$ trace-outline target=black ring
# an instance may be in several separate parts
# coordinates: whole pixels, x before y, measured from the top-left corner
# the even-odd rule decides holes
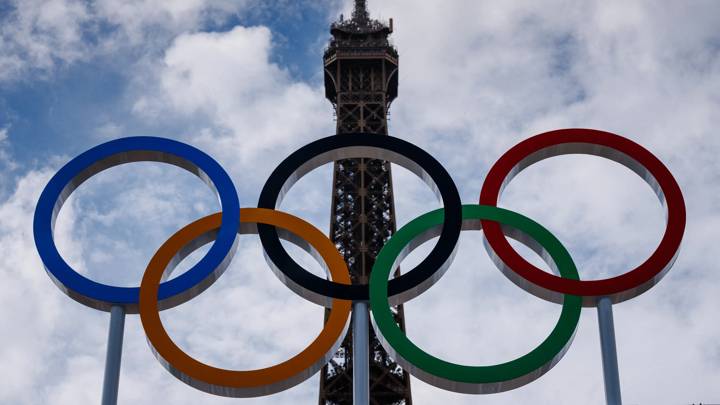
[[[390,136],[360,133],[329,136],[311,143],[294,152],[276,168],[265,183],[258,202],[258,208],[276,209],[285,194],[297,180],[313,169],[327,163],[339,160],[357,158],[381,159],[400,165],[416,174],[430,186],[441,199],[445,210],[445,220],[439,239],[427,257],[412,270],[390,281],[388,291],[391,304],[396,305],[407,301],[422,293],[439,279],[452,261],[462,227],[462,206],[458,190],[450,175],[438,161],[422,149],[406,141]],[[276,227],[258,223],[258,233],[268,261],[278,277],[291,289],[308,300],[329,307],[333,298],[360,301],[369,300],[369,285],[348,285],[335,283],[317,276],[303,268],[292,259],[282,245]]]

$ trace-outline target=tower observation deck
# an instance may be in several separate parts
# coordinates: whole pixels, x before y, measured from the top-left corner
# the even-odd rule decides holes
[[[356,0],[351,19],[342,18],[331,25],[330,32],[332,37],[324,54],[324,71],[326,96],[335,109],[338,134],[366,133],[370,136],[384,136],[388,134],[388,114],[391,103],[398,95],[398,53],[388,39],[393,29],[392,18],[387,24],[370,18],[365,0]],[[330,230],[330,236],[348,265],[353,283],[368,284],[370,272],[379,251],[396,229],[391,169],[390,162],[373,159],[347,159],[334,162]],[[371,328],[370,333],[370,403],[377,405],[412,404],[409,374],[400,368],[383,349]],[[339,405],[352,404],[352,334],[348,333],[336,355],[321,371],[319,405]],[[404,318],[402,305],[393,309],[398,323],[404,330]]]

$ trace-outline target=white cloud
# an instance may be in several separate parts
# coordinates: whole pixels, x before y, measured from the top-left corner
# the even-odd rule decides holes
[[[68,198],[66,205],[83,214],[76,218],[67,215],[64,209],[58,214],[57,224],[73,229],[74,237],[82,243],[84,253],[81,261],[67,260],[70,265],[97,281],[118,285],[135,286],[145,266],[158,246],[179,228],[200,217],[213,213],[220,207],[210,189],[194,176],[181,169],[158,163],[136,163],[112,168],[89,179]],[[147,226],[147,218],[153,218],[152,226]],[[67,252],[60,246],[59,252],[64,256]]]
[[[222,26],[233,18],[244,19],[249,17],[272,18],[297,15],[306,7],[322,10],[336,6],[336,0],[316,1],[309,5],[300,5],[282,0],[265,1],[253,0],[178,0],[171,1],[135,0],[124,1],[100,0],[85,1],[78,0],[10,0],[3,5],[0,17],[0,84],[7,84],[19,80],[51,79],[57,70],[80,61],[90,61],[97,57],[109,58],[116,63],[123,58],[123,63],[132,64],[156,57],[180,34],[200,31],[207,28]]]
[[[3,68],[0,72],[0,80],[12,79],[28,70],[43,72],[53,68],[58,61],[73,62],[83,57],[88,47],[83,40],[83,24],[87,24],[91,16],[87,6],[83,1],[65,0],[54,0],[49,2],[37,1],[19,1],[10,3],[7,7],[0,30],[0,64]]]
[[[73,342],[84,337],[75,337],[70,341],[64,341],[61,336],[68,335],[71,330],[62,320],[67,314],[77,314],[78,306],[63,307],[67,303],[61,293],[54,287],[45,273],[34,246],[32,235],[32,219],[36,201],[50,174],[49,170],[28,173],[19,181],[13,194],[0,205],[0,272],[5,279],[7,290],[0,298],[0,303],[5,310],[2,317],[6,326],[0,335],[1,355],[5,360],[0,370],[5,382],[0,393],[0,403],[34,403],[38,398],[27,396],[32,390],[40,395],[45,387],[36,385],[38,381],[46,380],[56,369],[61,368],[77,354],[86,351],[80,346],[75,346]],[[71,258],[78,248],[66,227],[59,227],[57,234]],[[68,209],[68,216],[73,217],[72,209]]]
[[[171,39],[182,32],[195,31],[207,23],[222,23],[229,17],[245,9],[249,1],[223,1],[189,0],[166,2],[139,0],[117,2],[102,0],[89,2],[77,0],[53,0],[49,1],[31,0],[12,0],[4,6],[4,13],[0,17],[0,83],[27,78],[27,74],[33,74],[33,79],[40,77],[50,77],[58,67],[66,66],[79,61],[87,61],[96,56],[111,55],[116,61],[120,53],[130,50],[151,54],[164,48]]]
[[[244,9],[249,2],[248,0],[230,1],[185,0],[168,2],[156,2],[148,0],[133,0],[119,3],[107,0],[97,0],[93,6],[94,11],[110,25],[117,28],[116,39],[127,42],[131,45],[138,45],[153,35],[153,31],[159,28],[176,34],[196,29],[208,20],[217,19],[222,22],[227,16]]]
[[[228,32],[187,34],[179,36],[167,50],[159,70],[152,73],[159,83],[155,92],[139,98],[134,107],[136,114],[154,119],[173,117],[197,117],[195,124],[201,127],[200,134],[185,134],[194,142],[221,160],[227,169],[239,174],[248,170],[269,169],[275,164],[264,157],[328,134],[331,130],[331,106],[325,101],[321,90],[292,79],[287,70],[269,61],[272,50],[272,35],[267,27],[238,27]],[[255,183],[258,179],[242,179]]]
[[[4,174],[0,178],[0,198],[4,197],[10,182],[10,178],[9,174],[18,169],[18,164],[10,153],[9,133],[10,129],[8,126],[4,128],[0,128],[0,169]]]

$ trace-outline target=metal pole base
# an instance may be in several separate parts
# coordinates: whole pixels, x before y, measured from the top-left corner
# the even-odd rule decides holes
[[[369,405],[369,315],[367,302],[353,302],[353,309],[353,405]]]
[[[102,396],[102,405],[117,405],[122,349],[124,331],[125,311],[123,307],[119,306],[112,306],[111,311],[107,350],[105,371]]]
[[[597,304],[601,349],[605,387],[606,401],[608,405],[622,405],[619,378],[619,373],[616,346],[612,308],[612,303],[609,298],[604,297],[599,299]]]

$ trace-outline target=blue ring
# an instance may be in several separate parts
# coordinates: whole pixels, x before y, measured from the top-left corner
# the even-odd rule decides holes
[[[211,247],[205,256],[189,270],[181,275],[160,285],[158,298],[163,309],[189,300],[209,286],[226,267],[235,251],[240,215],[239,199],[231,178],[219,164],[205,153],[189,145],[169,139],[153,137],[129,137],[115,140],[99,145],[81,154],[62,167],[51,179],[41,194],[34,215],[33,231],[36,246],[47,272],[62,291],[75,300],[93,308],[109,311],[112,306],[122,305],[127,312],[136,313],[139,300],[139,287],[119,287],[102,284],[91,280],[81,275],[68,265],[58,252],[53,236],[56,215],[69,195],[81,184],[93,175],[116,165],[138,161],[153,161],[173,164],[191,172],[213,188],[219,198],[223,214],[221,226]]]

